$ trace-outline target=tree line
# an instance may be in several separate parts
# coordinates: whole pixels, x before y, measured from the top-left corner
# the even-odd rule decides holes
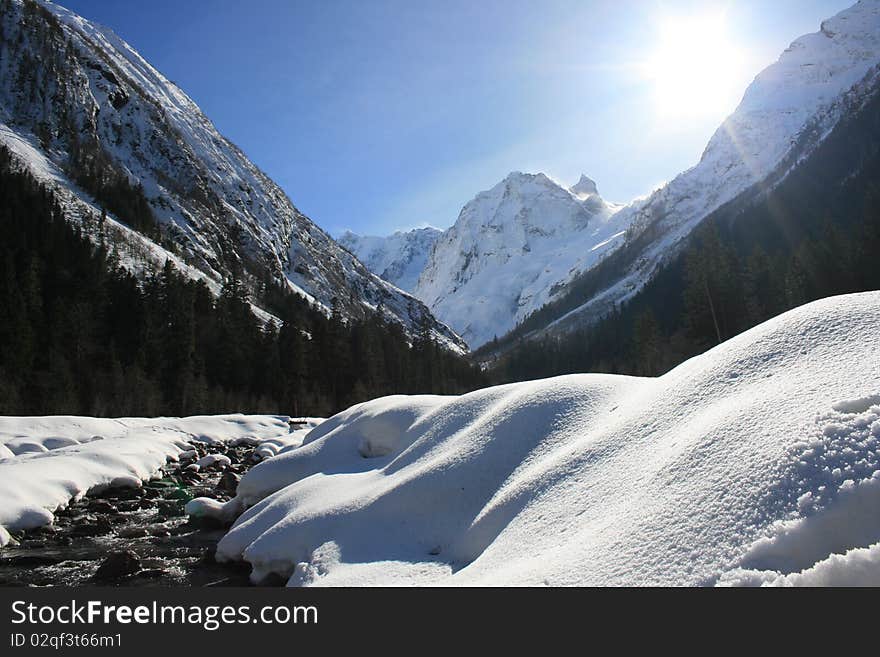
[[[0,415],[65,414],[116,416],[139,415],[182,415],[236,411],[325,416],[360,401],[392,393],[460,393],[486,384],[479,369],[435,343],[426,324],[410,339],[399,325],[385,320],[380,310],[350,321],[335,310],[329,317],[302,297],[272,285],[264,285],[259,302],[279,319],[264,323],[253,312],[249,291],[239,276],[229,277],[216,297],[204,282],[188,279],[170,263],[142,281],[123,269],[100,239],[96,245],[68,220],[52,193],[26,173],[13,170],[10,152],[0,149]]]

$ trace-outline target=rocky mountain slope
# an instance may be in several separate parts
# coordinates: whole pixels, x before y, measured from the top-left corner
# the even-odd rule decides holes
[[[455,224],[438,239],[413,293],[475,348],[512,329],[516,323],[543,305],[574,275],[591,265],[622,236],[625,229],[615,218],[617,207],[603,200],[586,176],[570,191],[545,175],[514,172],[492,189],[479,194],[463,208]]]
[[[375,276],[292,204],[283,191],[222,135],[184,92],[164,77],[116,34],[46,0],[0,0],[0,138],[37,177],[50,184],[69,207],[69,216],[91,230],[90,221],[106,210],[108,231],[123,263],[136,271],[150,271],[169,257],[192,276],[206,278],[214,289],[232,273],[244,276],[256,286],[265,279],[287,286],[329,310],[334,305],[350,316],[361,316],[366,309],[381,308],[390,319],[413,331],[426,320],[439,341],[461,349],[461,339],[431,316],[423,304]]]
[[[614,276],[608,276],[597,293],[595,284],[582,285],[591,272],[577,278],[557,298],[567,298],[549,325],[558,331],[591,323],[615,305],[627,301],[651,279],[661,265],[677,254],[693,229],[719,208],[735,205],[742,208],[764,196],[814,152],[842,118],[858,113],[877,91],[880,74],[880,1],[863,0],[822,23],[820,30],[795,40],[774,63],[761,72],[747,89],[739,106],[714,134],[697,165],[683,173],[645,199],[630,203],[614,219],[628,228],[625,238],[617,243],[621,253],[615,253]],[[577,299],[578,286],[591,290]]]
[[[416,285],[436,241],[443,231],[430,227],[426,227],[405,231],[398,231],[389,236],[361,236],[347,230],[336,241],[357,257],[371,271],[377,274],[383,279],[408,292],[412,292]]]

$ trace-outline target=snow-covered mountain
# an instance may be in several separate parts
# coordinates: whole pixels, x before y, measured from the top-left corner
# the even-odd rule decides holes
[[[427,227],[404,231],[398,231],[389,236],[362,236],[349,231],[344,232],[336,241],[354,254],[368,269],[387,281],[408,292],[412,292],[427,262],[430,253],[438,237],[442,234],[441,230],[431,227]]]
[[[439,237],[413,293],[428,304],[437,317],[451,326],[474,348],[512,329],[518,321],[543,305],[572,277],[594,262],[622,236],[625,229],[614,217],[618,207],[603,200],[592,181],[585,176],[569,190],[545,175],[514,172],[490,190],[482,192],[464,206],[455,224]]]
[[[369,308],[383,307],[389,318],[413,330],[426,316],[437,338],[450,346],[461,347],[460,338],[433,318],[422,303],[375,276],[293,205],[284,192],[218,131],[198,107],[178,86],[166,79],[116,34],[46,0],[0,0],[0,139],[39,179],[52,185],[69,210],[70,218],[89,228],[89,219],[106,206],[113,242],[124,264],[137,272],[151,270],[170,258],[191,275],[207,279],[215,289],[233,271],[244,271],[254,282],[268,278],[290,287],[329,309],[333,304],[352,317]],[[160,237],[134,224],[132,214],[109,207],[111,198],[134,207],[144,198],[159,226]]]
[[[582,306],[554,320],[557,330],[589,323],[640,290],[665,260],[676,254],[691,231],[712,212],[731,202],[746,205],[774,187],[825,139],[841,118],[857,113],[880,88],[880,0],[863,0],[822,23],[819,31],[796,39],[774,63],[761,72],[747,89],[739,106],[713,135],[698,164],[642,200],[631,203],[614,217],[619,226],[628,226],[626,238],[615,243],[614,247],[628,246],[618,266],[623,273],[602,291],[582,300]]]
[[[621,208],[601,200],[595,183],[586,176],[568,190],[543,175],[513,174],[491,190],[480,194],[465,206],[455,224],[439,238],[413,292],[475,348],[504,333],[545,304],[562,298],[605,257],[621,249],[618,275],[598,293],[580,300],[575,311],[567,310],[552,320],[553,329],[562,330],[591,322],[641,289],[665,260],[676,254],[691,231],[712,212],[731,202],[747,202],[770,189],[814,150],[842,117],[855,112],[876,89],[880,59],[880,0],[865,0],[823,22],[818,32],[799,38],[751,83],[736,111],[715,131],[698,164],[656,191]]]

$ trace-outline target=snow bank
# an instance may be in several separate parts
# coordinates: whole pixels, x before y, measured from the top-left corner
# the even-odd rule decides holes
[[[252,469],[240,482],[240,506],[251,505],[219,544],[217,557],[250,561],[256,581],[272,571],[288,576],[290,585],[462,584],[467,585],[704,585],[718,583],[840,583],[861,581],[842,574],[872,569],[880,551],[879,407],[874,405],[880,390],[880,292],[831,298],[799,308],[755,328],[655,379],[586,374],[494,387],[459,397],[389,397],[354,406],[311,431],[302,445]]]
[[[0,546],[9,540],[8,530],[25,529],[51,523],[56,509],[91,490],[111,486],[140,486],[142,481],[151,478],[168,459],[175,460],[189,448],[189,442],[259,441],[276,437],[288,428],[288,417],[227,415],[180,418],[133,418],[111,419],[61,416],[47,417],[0,417]]]
[[[267,460],[282,452],[299,447],[303,442],[306,436],[310,431],[323,422],[324,418],[306,417],[291,420],[291,431],[271,438],[261,440],[254,451],[255,457],[260,460]]]

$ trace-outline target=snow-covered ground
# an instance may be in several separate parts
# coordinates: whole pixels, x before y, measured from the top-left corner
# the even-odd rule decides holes
[[[323,585],[592,585],[645,584],[712,585],[880,584],[880,291],[832,298],[810,304],[769,321],[655,379],[592,374],[575,375],[495,387],[460,396],[392,396],[357,405],[324,422],[310,417],[291,432],[287,417],[230,415],[185,418],[109,419],[74,417],[0,418],[0,545],[10,540],[9,532],[52,522],[54,511],[89,491],[117,485],[138,486],[197,441],[253,444],[263,460],[240,481],[237,497],[225,504],[200,498],[186,505],[190,515],[240,516],[218,547],[218,558],[251,562],[255,581],[272,572],[288,576],[290,584]]]
[[[302,444],[252,468],[239,484],[238,509],[250,506],[218,545],[219,558],[249,560],[256,580],[273,571],[290,577],[290,584],[331,585],[439,584],[446,585],[600,585],[823,584],[878,583],[880,554],[880,292],[830,298],[791,311],[741,335],[655,379],[586,374],[494,387],[458,397],[393,396],[357,405],[315,427]]]
[[[155,475],[167,459],[177,460],[182,452],[190,449],[190,442],[216,443],[221,442],[254,444],[260,458],[270,458],[287,447],[298,446],[304,437],[320,420],[306,417],[303,424],[291,426],[286,416],[223,415],[180,418],[130,418],[112,419],[66,416],[38,417],[0,417],[0,546],[9,540],[8,530],[26,529],[52,523],[54,511],[88,492],[112,486],[138,486]]]

